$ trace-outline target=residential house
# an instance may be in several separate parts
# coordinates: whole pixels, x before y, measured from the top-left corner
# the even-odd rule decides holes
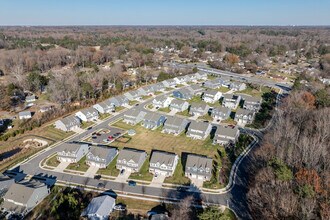
[[[166,117],[163,115],[153,112],[147,112],[147,113],[144,118],[141,124],[144,127],[148,129],[155,129],[164,124]]]
[[[18,115],[20,120],[27,119],[33,118],[32,117],[32,113],[29,111],[22,111],[21,113],[20,111]]]
[[[149,172],[153,173],[155,175],[160,175],[168,177],[172,176],[178,163],[179,157],[174,153],[159,151],[153,151],[150,160]]]
[[[163,85],[167,88],[175,88],[176,84],[177,85],[176,81],[172,79],[170,79],[162,81]]]
[[[205,101],[207,103],[211,103],[213,104],[219,101],[222,96],[222,93],[218,91],[214,90],[208,90],[204,92],[203,97],[203,101]]]
[[[155,86],[155,91],[160,91],[161,92],[165,91],[165,87],[163,83],[159,82],[160,83],[157,83],[153,86]]]
[[[66,143],[65,148],[64,146],[63,150],[57,152],[57,160],[61,162],[63,162],[76,163],[86,155],[89,151],[89,145],[87,144],[80,144],[70,143]]]
[[[99,117],[98,111],[95,109],[91,107],[90,107],[86,109],[83,109],[75,114],[78,118],[85,122],[92,121],[94,121],[98,119]]]
[[[190,107],[189,113],[194,116],[202,116],[207,114],[210,107],[207,105],[203,103],[192,103]]]
[[[232,109],[236,109],[238,106],[241,100],[241,96],[232,94],[223,94],[222,106]]]
[[[222,80],[219,78],[217,78],[213,80],[209,80],[205,82],[204,82],[203,86],[210,89],[217,89],[221,87],[222,85]]]
[[[233,82],[231,83],[229,88],[232,90],[237,91],[241,91],[246,89],[246,85],[245,83],[237,82]]]
[[[211,124],[204,122],[196,121],[192,121],[189,126],[188,129],[187,133],[187,137],[189,137],[193,139],[198,139],[205,140],[206,138],[210,133],[212,129],[212,128]]]
[[[25,100],[27,106],[33,106],[35,101],[36,101],[36,96],[34,95],[29,95],[31,96],[27,96],[26,95]]]
[[[24,180],[17,183],[13,183],[9,188],[3,198],[3,202],[0,207],[8,212],[12,212],[18,214],[25,215],[29,212],[35,207],[46,197],[47,197],[50,191],[46,184],[40,182],[35,180]]]
[[[161,96],[155,97],[153,101],[152,102],[153,106],[157,108],[165,108],[169,107],[170,103],[171,105],[172,98],[171,98],[167,96],[163,95]]]
[[[236,144],[235,143],[239,136],[239,130],[237,127],[233,127],[235,128],[220,125],[217,129],[214,136],[213,143],[216,144],[226,145],[230,143]]]
[[[201,80],[207,80],[208,78],[208,77],[207,73],[203,72],[197,72],[196,74],[195,72],[196,79]]]
[[[192,90],[191,92],[190,90],[186,88],[184,88],[177,90],[173,91],[173,95],[176,99],[177,98],[185,100],[190,100],[193,96]]]
[[[118,96],[108,99],[110,103],[116,107],[128,105],[129,103],[129,101],[126,96],[122,95]]]
[[[173,116],[169,116],[165,122],[162,132],[170,134],[178,135],[185,131],[187,127],[189,122],[186,119]]]
[[[140,101],[142,95],[138,92],[134,90],[130,91],[129,91],[125,93],[124,94],[124,95],[128,100],[133,101],[133,100]]]
[[[204,91],[204,90],[201,86],[197,84],[194,84],[186,88],[189,90],[194,94],[192,95],[202,95]]]
[[[86,156],[86,164],[89,164],[87,165],[92,166],[100,168],[106,168],[110,163],[116,156],[118,153],[118,152],[117,148],[109,147],[91,146],[90,150],[89,151]]]
[[[261,107],[262,99],[257,97],[248,96],[246,95],[242,95],[242,99],[244,100],[243,108],[248,110],[257,112],[260,108]]]
[[[130,172],[138,172],[142,166],[145,161],[147,157],[147,153],[144,151],[135,149],[125,148],[119,152],[119,153],[117,161],[116,168],[120,170],[126,170]]]
[[[55,123],[55,128],[59,129],[66,132],[68,131],[72,131],[80,127],[81,123],[80,119],[73,115],[71,115],[61,119],[57,120]]]
[[[92,199],[88,206],[87,207],[82,213],[81,215],[82,217],[86,217],[91,220],[108,220],[110,216],[111,212],[112,212],[116,202],[116,199],[112,197],[107,195],[103,195]]]
[[[255,112],[253,111],[248,110],[244,109],[237,109],[234,120],[240,124],[241,125],[249,124],[253,122],[255,114]]]
[[[1,173],[0,174],[0,196],[2,197],[4,194],[15,181],[15,179]]]
[[[115,111],[115,106],[108,100],[110,99],[106,100],[100,103],[98,103],[94,105],[93,104],[93,108],[97,110],[99,113],[103,114],[113,112]]]
[[[212,109],[211,116],[214,119],[218,121],[226,120],[226,119],[230,117],[231,111],[231,109],[221,106],[220,107],[216,107]]]
[[[189,103],[186,101],[176,99],[172,100],[172,101],[170,105],[170,109],[172,110],[176,110],[178,112],[182,112],[188,109],[189,107]]]
[[[147,92],[145,88],[146,87],[141,87],[135,91],[141,96],[139,97],[146,96],[147,96]]]
[[[132,108],[124,113],[123,118],[123,122],[127,123],[128,124],[135,125],[141,122],[144,118],[146,114],[146,112],[135,108]]]
[[[180,77],[176,77],[172,79],[175,80],[176,84],[185,84],[187,82],[187,78],[186,80],[185,76],[178,76]]]
[[[197,179],[201,180],[206,181],[210,180],[212,175],[212,163],[213,163],[212,159],[205,156],[200,155],[188,154],[185,166],[185,176],[191,179]]]

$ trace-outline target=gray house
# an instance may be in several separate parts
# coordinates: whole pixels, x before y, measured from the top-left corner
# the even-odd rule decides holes
[[[204,92],[203,97],[203,101],[207,103],[215,103],[219,101],[222,95],[222,93],[216,90],[208,90]]]
[[[96,167],[101,168],[106,168],[110,163],[116,156],[118,153],[118,152],[117,148],[109,147],[92,146],[86,156],[86,164],[89,164],[87,165]]]
[[[179,159],[178,155],[177,155],[174,153],[159,151],[153,151],[153,152],[150,159],[149,173],[150,172],[156,175],[160,175],[168,177],[173,175]]]
[[[221,106],[222,107],[216,107],[212,109],[211,116],[212,117],[216,120],[217,120],[221,121],[226,119],[229,118],[229,117],[231,113],[231,109]]]
[[[66,144],[63,150],[57,152],[57,157],[58,161],[63,162],[76,163],[83,157],[87,154],[89,150],[89,146],[88,144],[84,144],[66,143]]]
[[[5,175],[4,176],[1,172],[0,177],[0,197],[4,196],[3,195],[15,181],[15,179]]]
[[[222,85],[222,80],[220,78],[216,78],[218,79],[210,80],[203,83],[204,87],[212,89],[217,89],[221,87]]]
[[[194,116],[196,115],[197,116],[202,116],[207,114],[210,107],[207,105],[203,103],[192,103],[190,108],[189,113]]]
[[[173,99],[167,96],[163,95],[161,96],[155,97],[153,101],[152,102],[153,106],[157,108],[165,108],[169,107],[170,104],[172,100]]]
[[[188,129],[187,133],[187,137],[189,137],[193,139],[198,139],[205,140],[206,138],[210,133],[212,128],[211,124],[203,122],[196,121],[192,121],[189,126]]]
[[[177,85],[176,81],[172,79],[170,79],[162,81],[163,85],[167,88],[175,88],[176,84]]]
[[[188,154],[187,159],[185,167],[185,176],[191,179],[197,179],[201,180],[206,181],[210,180],[212,175],[212,159],[205,156],[200,155]]]
[[[244,101],[243,108],[247,110],[253,111],[257,112],[260,108],[261,107],[262,99],[257,97],[248,96],[244,95],[244,97],[242,94],[242,98]]]
[[[149,112],[145,115],[144,119],[141,124],[144,127],[148,129],[155,129],[164,124],[166,117],[157,113],[153,112]]]
[[[222,106],[232,109],[236,109],[238,106],[240,102],[241,98],[242,97],[238,95],[228,94],[223,94],[223,97]]]
[[[241,91],[246,89],[246,85],[245,83],[237,82],[233,82],[231,83],[229,88],[235,91]]]
[[[239,129],[236,127],[233,128],[225,126],[218,126],[217,131],[216,129],[215,135],[213,141],[214,144],[217,144],[226,145],[230,143],[235,143],[239,136]]]
[[[187,100],[188,100],[192,99],[193,95],[193,92],[186,88],[184,88],[177,90],[173,91],[173,97],[180,99]]]
[[[132,172],[138,172],[142,166],[145,161],[147,157],[147,153],[144,151],[135,149],[125,148],[124,147],[119,153],[117,161],[116,168],[120,170],[126,170]]]
[[[199,80],[207,80],[208,76],[207,77],[207,73],[203,72],[198,72],[194,74],[196,79]]]
[[[97,110],[91,107],[89,108],[83,109],[75,114],[78,118],[85,122],[89,121],[93,121],[98,119],[99,118],[99,114]]]
[[[255,112],[253,111],[248,110],[244,109],[238,109],[236,112],[234,120],[237,122],[238,122],[238,124],[242,125],[249,124],[253,122],[255,116]]]
[[[28,119],[32,118],[32,113],[29,111],[22,111],[21,113],[20,111],[18,115],[20,120],[24,119]]]
[[[178,112],[182,112],[188,109],[189,107],[189,103],[186,101],[176,99],[172,100],[172,101],[170,105],[170,109],[172,110],[176,110]]]
[[[112,212],[116,202],[116,199],[107,195],[103,195],[92,199],[88,206],[87,207],[82,213],[81,216],[83,217],[87,217],[88,219],[95,220],[108,220],[110,216],[111,211]]]
[[[178,135],[185,131],[187,127],[189,122],[186,119],[173,116],[169,116],[165,122],[162,132],[170,134]]]
[[[93,108],[97,110],[98,112],[102,114],[114,112],[115,110],[115,106],[108,100],[110,99],[106,100],[100,103],[98,103],[94,105],[93,104]]]
[[[141,122],[144,118],[146,114],[146,112],[139,110],[135,108],[133,108],[125,112],[123,118],[123,122],[124,122],[128,124],[135,125]]]
[[[153,86],[157,89],[154,91],[165,91],[165,87],[163,83],[159,82],[160,83],[157,83]]]
[[[20,182],[12,184],[2,199],[4,200],[1,206],[6,211],[24,215],[31,211],[34,207],[38,205],[49,193],[49,188],[45,184],[35,180],[24,180]]]
[[[80,127],[81,123],[80,119],[73,115],[71,115],[56,121],[55,124],[55,128],[62,130],[66,132],[68,131],[72,131]]]
[[[116,107],[128,105],[129,104],[129,100],[123,95],[119,95],[121,96],[118,96],[108,99],[110,103]]]
[[[197,84],[194,84],[189,87],[186,88],[191,91],[194,95],[202,95],[204,91],[204,90],[201,86]]]
[[[124,94],[124,95],[127,99],[131,101],[135,100],[139,101],[142,95],[140,94],[139,93],[139,92],[132,90],[133,91],[129,91],[125,93]]]

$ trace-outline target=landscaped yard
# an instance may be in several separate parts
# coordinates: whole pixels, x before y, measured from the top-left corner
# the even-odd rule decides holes
[[[142,166],[139,172],[135,173],[132,173],[129,178],[131,179],[147,181],[151,181],[153,177],[153,173],[152,175],[149,171],[149,157],[148,157]]]
[[[115,112],[118,112],[126,108],[122,106],[120,106],[115,108]]]
[[[135,100],[131,100],[130,102],[129,100],[129,105],[133,106],[134,105],[138,103],[139,103],[139,102]]]
[[[188,110],[186,110],[182,112],[178,112],[175,114],[181,115],[187,117],[191,117],[191,115],[190,115]]]
[[[160,111],[168,113],[171,111],[169,107],[165,108],[159,108],[158,111]]]
[[[109,116],[111,115],[108,113],[104,113],[106,114],[100,114],[100,115],[99,119],[102,120],[108,117]]]
[[[52,125],[51,125],[39,130],[37,134],[39,136],[41,136],[46,137],[52,139],[56,141],[62,140],[74,134],[75,133],[71,131],[69,132],[65,132],[61,130],[57,129]]]
[[[193,96],[192,99],[189,100],[190,105],[192,103],[206,103],[203,101],[202,100],[200,95],[196,95],[198,96]]]
[[[86,156],[84,157],[79,161],[77,162],[79,163],[73,163],[69,164],[67,168],[65,169],[80,171],[84,172],[88,170],[89,166],[85,163],[86,159]]]
[[[207,113],[206,115],[202,116],[201,115],[198,119],[202,120],[206,120],[212,122],[213,120],[213,118]]]
[[[229,91],[230,89],[226,87],[222,87],[224,86],[221,87],[218,89],[217,90],[223,93],[225,93]]]
[[[167,183],[177,184],[184,185],[189,185],[190,183],[190,179],[186,177],[185,177],[183,168],[182,163],[180,158],[177,165],[177,166],[174,172],[173,176],[169,177],[166,178],[164,182]]]
[[[112,176],[117,177],[119,173],[119,171],[120,170],[116,169],[116,164],[118,156],[117,155],[105,169],[99,169],[97,173],[98,174]]]
[[[212,140],[208,138],[205,140],[194,140],[190,138],[186,137],[184,133],[178,136],[167,134],[161,133],[159,130],[161,129],[153,130],[148,130],[139,125],[133,126],[127,124],[120,121],[112,125],[126,130],[131,129],[135,129],[136,133],[129,142],[125,143],[121,143],[117,141],[112,143],[113,146],[122,147],[128,147],[140,149],[145,150],[149,153],[155,149],[177,153],[180,157],[182,152],[189,152],[199,154],[207,155],[211,157],[215,155],[217,147],[216,145],[212,145]]]
[[[46,165],[53,167],[57,167],[60,163],[57,159],[57,154],[56,154],[51,157],[46,161]]]
[[[86,129],[94,124],[94,122],[90,121],[86,122],[83,122],[81,126],[82,129]]]

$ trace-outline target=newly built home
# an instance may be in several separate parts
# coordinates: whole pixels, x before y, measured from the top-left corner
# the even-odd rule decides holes
[[[173,97],[184,100],[190,100],[193,96],[193,92],[186,88],[184,88],[177,90],[173,91]]]
[[[188,120],[174,116],[168,116],[166,121],[165,122],[162,132],[170,134],[178,135],[185,131],[188,125]]]
[[[175,153],[166,152],[162,151],[153,151],[151,156],[150,161],[149,172],[153,173],[155,175],[162,175],[167,177],[172,176],[174,172],[178,162],[179,158]]]
[[[210,80],[203,83],[203,86],[210,89],[217,89],[221,87],[222,85],[222,80],[219,78],[215,78],[217,79]]]
[[[92,166],[100,168],[106,168],[110,163],[116,156],[118,153],[118,149],[116,148],[111,147],[91,146],[89,151],[86,156],[86,164],[89,164],[87,165]]]
[[[23,215],[23,216],[29,212],[41,202],[44,198],[48,196],[50,190],[47,185],[41,182],[34,180],[24,180],[17,183],[13,183],[9,188],[5,195],[3,197],[3,201],[0,207],[5,211]]]
[[[177,85],[176,81],[172,79],[170,79],[162,81],[163,85],[167,88],[175,88],[176,84]]]
[[[134,90],[131,91],[127,91],[129,92],[124,93],[124,95],[128,100],[132,101],[136,100],[134,101],[140,101],[142,94],[138,94],[140,93]]]
[[[231,109],[221,106],[219,107],[214,107],[211,112],[211,117],[215,120],[220,121],[225,120],[229,118],[231,113]]]
[[[196,179],[206,181],[210,180],[212,175],[212,159],[205,156],[192,154],[188,154],[185,166],[185,176],[191,179]]]
[[[89,107],[91,108],[83,109],[75,114],[78,118],[84,122],[93,121],[97,120],[99,118],[99,114],[97,110],[91,107]]]
[[[108,99],[109,103],[115,106],[116,107],[125,106],[129,104],[129,100],[123,95],[119,95],[121,96],[118,96]]]
[[[222,106],[227,107],[225,108],[236,109],[238,107],[241,100],[241,96],[232,94],[223,94]]]
[[[57,152],[57,160],[61,162],[63,162],[76,163],[86,155],[89,151],[89,146],[90,145],[86,144],[67,143],[66,143],[63,149]]]
[[[115,106],[108,100],[110,99],[106,100],[100,103],[98,103],[94,105],[93,104],[93,108],[97,110],[100,114],[110,113],[115,111]]]
[[[163,125],[166,119],[167,118],[163,115],[153,112],[147,112],[147,114],[145,115],[143,120],[141,124],[144,127],[148,129],[154,129],[158,128],[158,127]]]
[[[202,116],[207,114],[210,107],[207,105],[203,103],[192,103],[189,110],[190,115],[197,116]]]
[[[138,172],[141,168],[147,157],[147,153],[144,151],[135,149],[125,148],[119,152],[117,161],[116,168],[120,170],[125,170],[131,172]]]
[[[125,124],[135,125],[141,122],[144,118],[146,114],[146,112],[135,108],[132,108],[124,113],[123,118],[123,122],[127,123]]]
[[[114,208],[116,203],[116,199],[110,196],[106,195],[104,195],[93,198],[87,207],[81,214],[82,217],[86,217],[87,219],[96,220],[108,220],[110,216],[110,215]]]
[[[213,141],[214,144],[226,145],[231,143],[234,144],[235,144],[239,136],[239,129],[236,127],[232,127],[219,125],[215,133],[215,135]]]
[[[197,139],[204,140],[208,137],[212,129],[212,128],[211,124],[204,122],[196,121],[192,121],[189,126],[188,129],[186,136],[189,137],[193,139]]]
[[[255,116],[255,112],[253,111],[248,110],[244,109],[237,109],[234,120],[240,125],[242,125],[249,124],[253,122]]]
[[[77,117],[73,115],[71,115],[61,119],[57,120],[55,123],[55,128],[59,129],[66,132],[75,130],[76,129],[80,127],[81,123],[80,119]]]
[[[245,95],[242,95],[242,99],[244,100],[243,107],[244,109],[257,112],[260,108],[261,107],[262,99],[258,97],[254,97]]]
[[[155,97],[152,102],[153,106],[156,108],[165,108],[169,107],[170,104],[173,98],[168,97],[168,96],[163,95],[161,96]]]
[[[194,84],[186,88],[189,90],[194,94],[192,95],[202,95],[204,91],[204,87],[203,89],[200,85],[196,84]]]
[[[189,103],[187,101],[175,99],[173,100],[172,101],[170,105],[170,110],[174,110],[178,112],[182,112],[188,109],[189,107]]]
[[[232,82],[229,87],[231,90],[236,91],[241,91],[246,89],[246,85],[245,83],[237,82]]]
[[[208,90],[203,93],[203,98],[202,96],[203,101],[207,103],[211,103],[213,104],[217,102],[219,102],[220,98],[222,97],[222,93],[216,90]]]

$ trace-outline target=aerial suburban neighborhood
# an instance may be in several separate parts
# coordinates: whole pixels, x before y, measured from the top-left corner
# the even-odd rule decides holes
[[[285,4],[291,15],[285,16],[278,2],[257,3],[250,2],[249,11],[246,2],[180,2],[120,1],[116,3],[109,1],[95,3],[89,0],[74,3],[61,0],[51,3],[38,4],[35,0],[21,2],[7,1],[1,5],[0,16],[0,219],[62,219],[66,220],[97,219],[207,220],[270,219],[329,219],[329,204],[330,82],[330,37],[328,3],[319,1],[300,6],[302,11],[311,10],[310,15],[302,17],[290,0]],[[313,11],[318,6],[319,12]]]

